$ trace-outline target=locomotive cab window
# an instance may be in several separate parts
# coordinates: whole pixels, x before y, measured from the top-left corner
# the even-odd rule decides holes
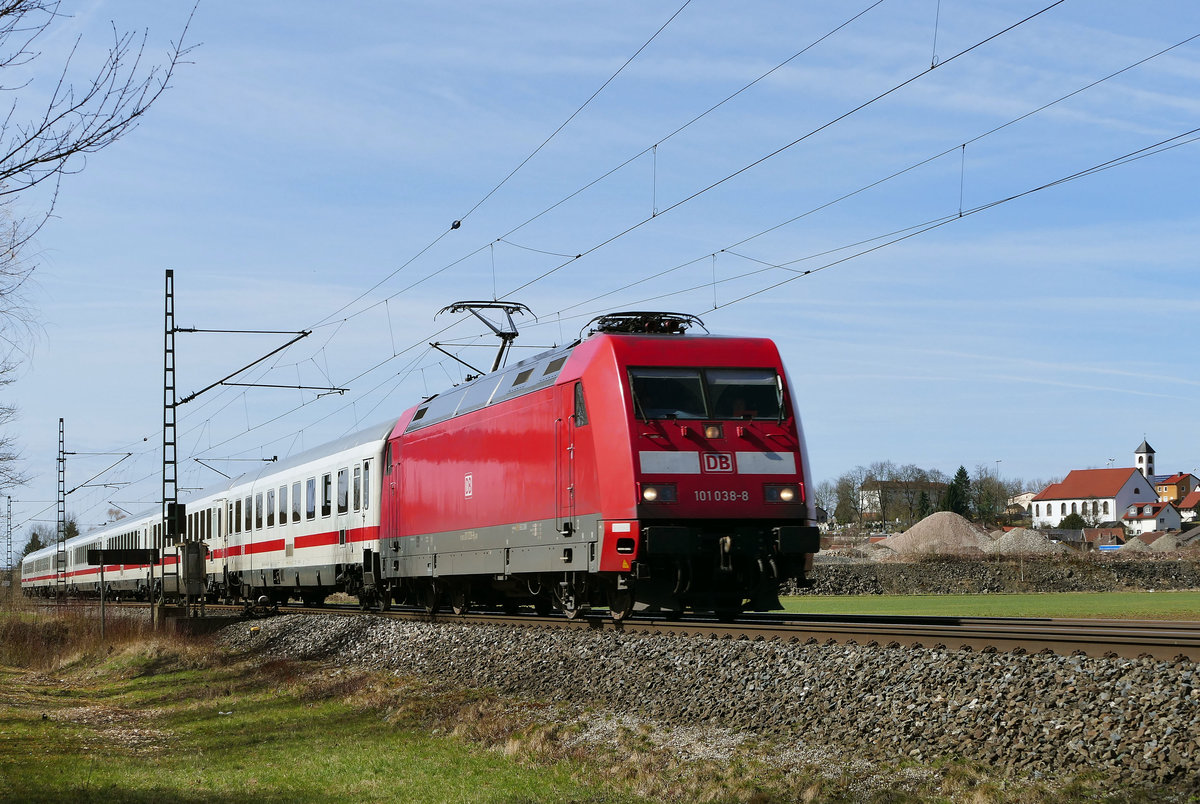
[[[651,367],[629,369],[635,414],[642,419],[688,419],[773,420],[779,418],[782,407],[782,384],[774,369],[686,368]]]
[[[708,369],[704,371],[708,394],[713,410],[712,417],[718,419],[769,419],[774,420],[779,418],[782,402],[781,382],[773,369],[740,369]]]
[[[706,407],[700,370],[692,368],[655,368],[631,368],[629,372],[636,416],[643,419],[706,419]]]

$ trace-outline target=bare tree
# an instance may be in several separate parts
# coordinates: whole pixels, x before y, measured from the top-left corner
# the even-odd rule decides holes
[[[144,64],[147,33],[121,32],[113,25],[112,42],[98,65],[76,65],[81,40],[77,38],[61,65],[56,65],[47,92],[33,86],[38,79],[28,77],[42,56],[36,44],[64,18],[59,0],[0,0],[0,97],[10,98],[6,109],[0,111],[0,348],[0,384],[9,382],[16,362],[28,356],[28,345],[35,326],[23,291],[35,267],[27,258],[28,245],[53,212],[61,177],[82,170],[88,155],[104,149],[132,130],[165,90],[190,49],[183,44],[192,15],[188,15],[178,40],[171,44],[161,65]],[[0,438],[0,490],[21,483],[25,478],[12,468],[18,457],[10,437]],[[19,212],[13,204],[18,196],[44,184],[49,187],[49,196],[38,213]],[[10,423],[16,411],[0,406],[0,427]]]

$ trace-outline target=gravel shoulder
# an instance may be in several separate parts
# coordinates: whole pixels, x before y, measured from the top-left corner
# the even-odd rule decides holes
[[[1200,783],[1191,772],[1200,760],[1200,676],[1195,663],[854,646],[823,646],[565,630],[403,622],[383,618],[287,615],[225,628],[218,638],[232,650],[270,658],[315,660],[440,681],[573,708],[596,740],[631,717],[659,742],[699,756],[719,756],[748,740],[769,742],[777,761],[829,766],[834,773],[854,772],[849,763],[908,763],[906,772],[922,773],[926,763],[956,758],[985,763],[1015,778],[1041,780],[1095,773],[1115,785],[1179,796],[1200,795]]]

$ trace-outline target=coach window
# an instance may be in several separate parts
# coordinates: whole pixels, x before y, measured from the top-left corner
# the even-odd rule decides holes
[[[337,477],[337,513],[342,514],[348,513],[349,508],[349,471],[346,467],[338,470]]]
[[[255,529],[260,531],[263,527],[263,495],[260,491],[255,497]]]
[[[248,496],[244,498],[244,532],[251,532],[252,528],[252,498]]]
[[[582,383],[576,382],[574,388],[574,417],[576,426],[584,426],[588,424],[588,417]]]
[[[332,511],[332,473],[327,473],[322,476],[321,491],[321,513],[322,517],[327,517],[331,515]]]
[[[362,488],[361,483],[362,477],[361,468],[358,464],[353,467],[353,509],[356,513],[361,507],[361,494]]]
[[[302,506],[301,491],[301,482],[295,482],[292,486],[292,523],[299,523],[301,520],[301,510]]]
[[[279,488],[279,506],[278,510],[280,527],[286,525],[288,521],[288,507],[287,503],[288,487],[284,485]]]
[[[363,461],[363,483],[364,489],[363,506],[363,510],[369,509],[370,493],[370,469],[369,471],[370,461]]]
[[[311,520],[315,518],[316,514],[316,478],[309,478],[306,482],[306,519]]]
[[[230,504],[230,523],[235,534],[241,534],[241,501],[240,499]]]
[[[273,527],[275,519],[275,489],[271,489],[266,492],[266,527]]]

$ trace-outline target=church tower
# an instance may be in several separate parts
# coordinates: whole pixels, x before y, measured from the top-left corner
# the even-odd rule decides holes
[[[1155,450],[1144,440],[1135,452],[1135,466],[1148,480],[1155,474],[1154,463]]]

